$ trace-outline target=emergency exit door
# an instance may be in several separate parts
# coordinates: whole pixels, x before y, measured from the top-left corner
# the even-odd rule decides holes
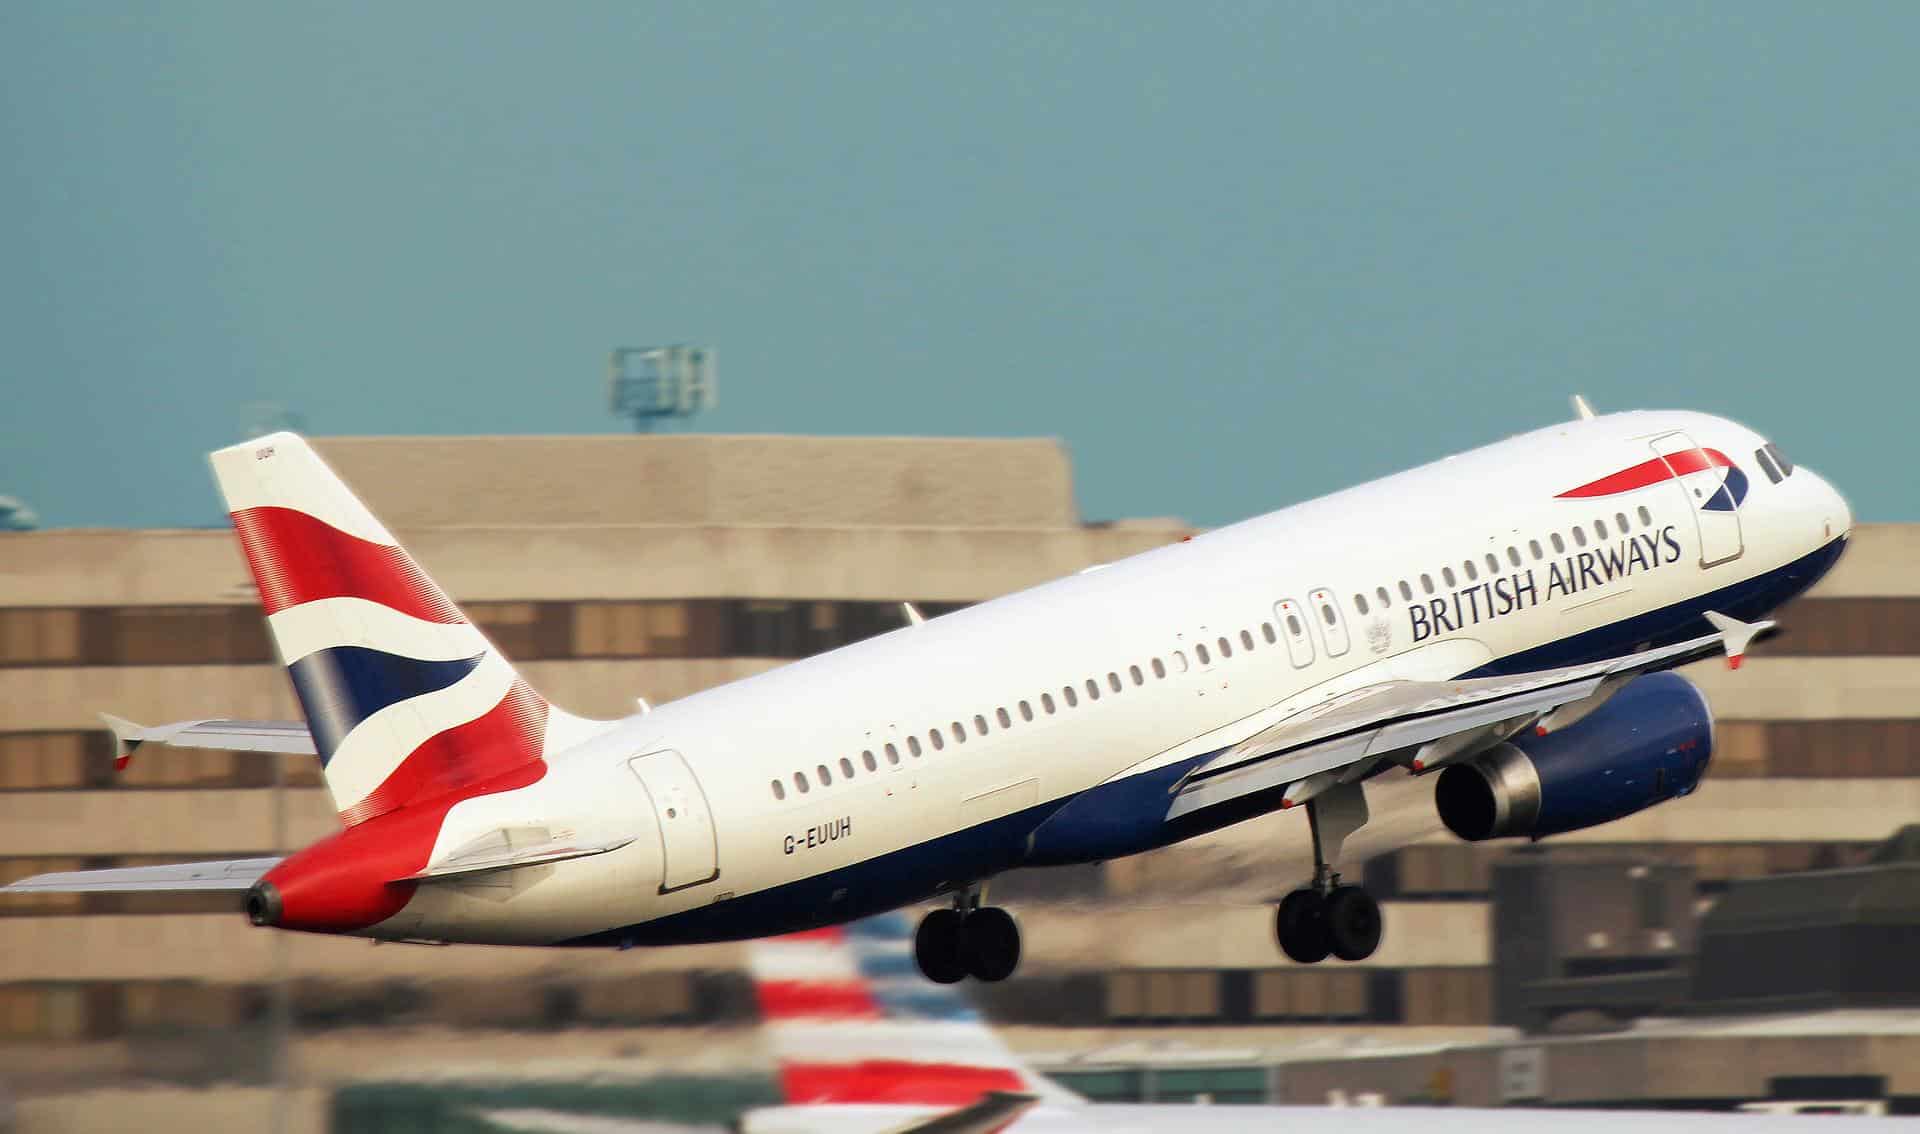
[[[707,799],[691,769],[678,751],[662,750],[628,761],[650,802],[660,837],[662,853],[661,894],[711,881],[718,876],[716,833]]]

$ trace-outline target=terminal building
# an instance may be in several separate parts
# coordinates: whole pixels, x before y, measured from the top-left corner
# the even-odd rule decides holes
[[[1077,511],[1068,454],[1055,440],[650,436],[324,439],[317,446],[443,585],[552,700],[577,713],[613,717],[897,627],[910,600],[929,616],[1183,538],[1191,529],[1175,519],[1083,520]],[[1478,1042],[1548,1020],[1504,983],[1489,896],[1524,889],[1528,848],[1461,843],[1438,827],[1427,782],[1394,776],[1374,793],[1375,822],[1350,843],[1390,927],[1379,953],[1359,965],[1291,966],[1273,942],[1270,905],[1311,870],[1304,818],[1278,813],[1163,851],[1093,867],[1015,873],[994,888],[1025,924],[1026,960],[988,1004],[1019,1045],[1069,1063],[1077,1050],[1123,1047],[1146,1032],[1265,1055],[1294,1042]],[[287,757],[280,791],[271,755],[146,748],[119,774],[100,712],[149,723],[210,716],[297,718],[232,534],[210,529],[0,531],[0,882],[44,871],[273,853],[323,836],[336,824],[310,757]],[[275,987],[290,994],[296,1074],[352,1076],[359,1065],[325,1045],[359,1027],[438,1036],[536,1028],[584,1035],[752,1023],[738,946],[599,953],[391,945],[252,930],[227,896],[41,896],[0,898],[0,1025],[21,1094],[84,1052],[102,1074],[178,1074],[262,1019]],[[1625,1003],[1658,1006],[1691,986],[1699,911],[1753,879],[1864,864],[1920,810],[1920,525],[1864,525],[1836,571],[1779,617],[1784,629],[1734,674],[1715,661],[1685,671],[1708,692],[1720,723],[1710,776],[1694,796],[1544,844],[1553,863],[1610,876],[1639,870],[1613,900],[1568,907],[1553,976],[1639,977]]]

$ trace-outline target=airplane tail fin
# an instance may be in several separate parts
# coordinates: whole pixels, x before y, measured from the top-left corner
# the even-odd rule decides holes
[[[912,958],[911,924],[903,913],[889,913],[834,927],[756,941],[750,944],[749,967],[764,1026],[773,1047],[785,1100],[792,1105],[880,1104],[966,1106],[989,1092],[1008,1092],[1070,1102],[1078,1097],[1036,1073],[1008,1048],[956,987],[933,984],[920,975]]]
[[[560,711],[536,693],[302,437],[283,431],[217,451],[209,457],[258,592],[272,638],[307,718],[328,789],[345,824],[352,825],[415,802],[460,791],[483,792],[488,780],[537,772],[548,753],[585,738],[597,725]]]

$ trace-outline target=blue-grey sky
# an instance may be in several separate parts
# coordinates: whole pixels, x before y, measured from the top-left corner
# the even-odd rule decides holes
[[[1915,519],[1913,332],[1920,258],[1920,4],[1181,4],[977,5],[56,3],[15,0],[0,12],[0,492],[24,496],[51,525],[210,523],[220,516],[201,453],[237,438],[248,402],[286,402],[318,433],[605,432],[604,355],[614,345],[692,340],[718,349],[723,404],[699,424],[715,431],[1064,436],[1089,517],[1166,514],[1219,523],[1556,419],[1576,389],[1604,409],[1683,404],[1745,419],[1839,482],[1865,519]]]

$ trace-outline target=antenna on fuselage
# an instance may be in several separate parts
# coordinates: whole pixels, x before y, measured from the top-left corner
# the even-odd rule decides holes
[[[1594,411],[1583,395],[1576,393],[1571,398],[1572,406],[1580,420],[1592,420],[1596,415]]]
[[[904,601],[899,604],[909,624],[916,626],[925,623],[925,617],[912,602]]]

